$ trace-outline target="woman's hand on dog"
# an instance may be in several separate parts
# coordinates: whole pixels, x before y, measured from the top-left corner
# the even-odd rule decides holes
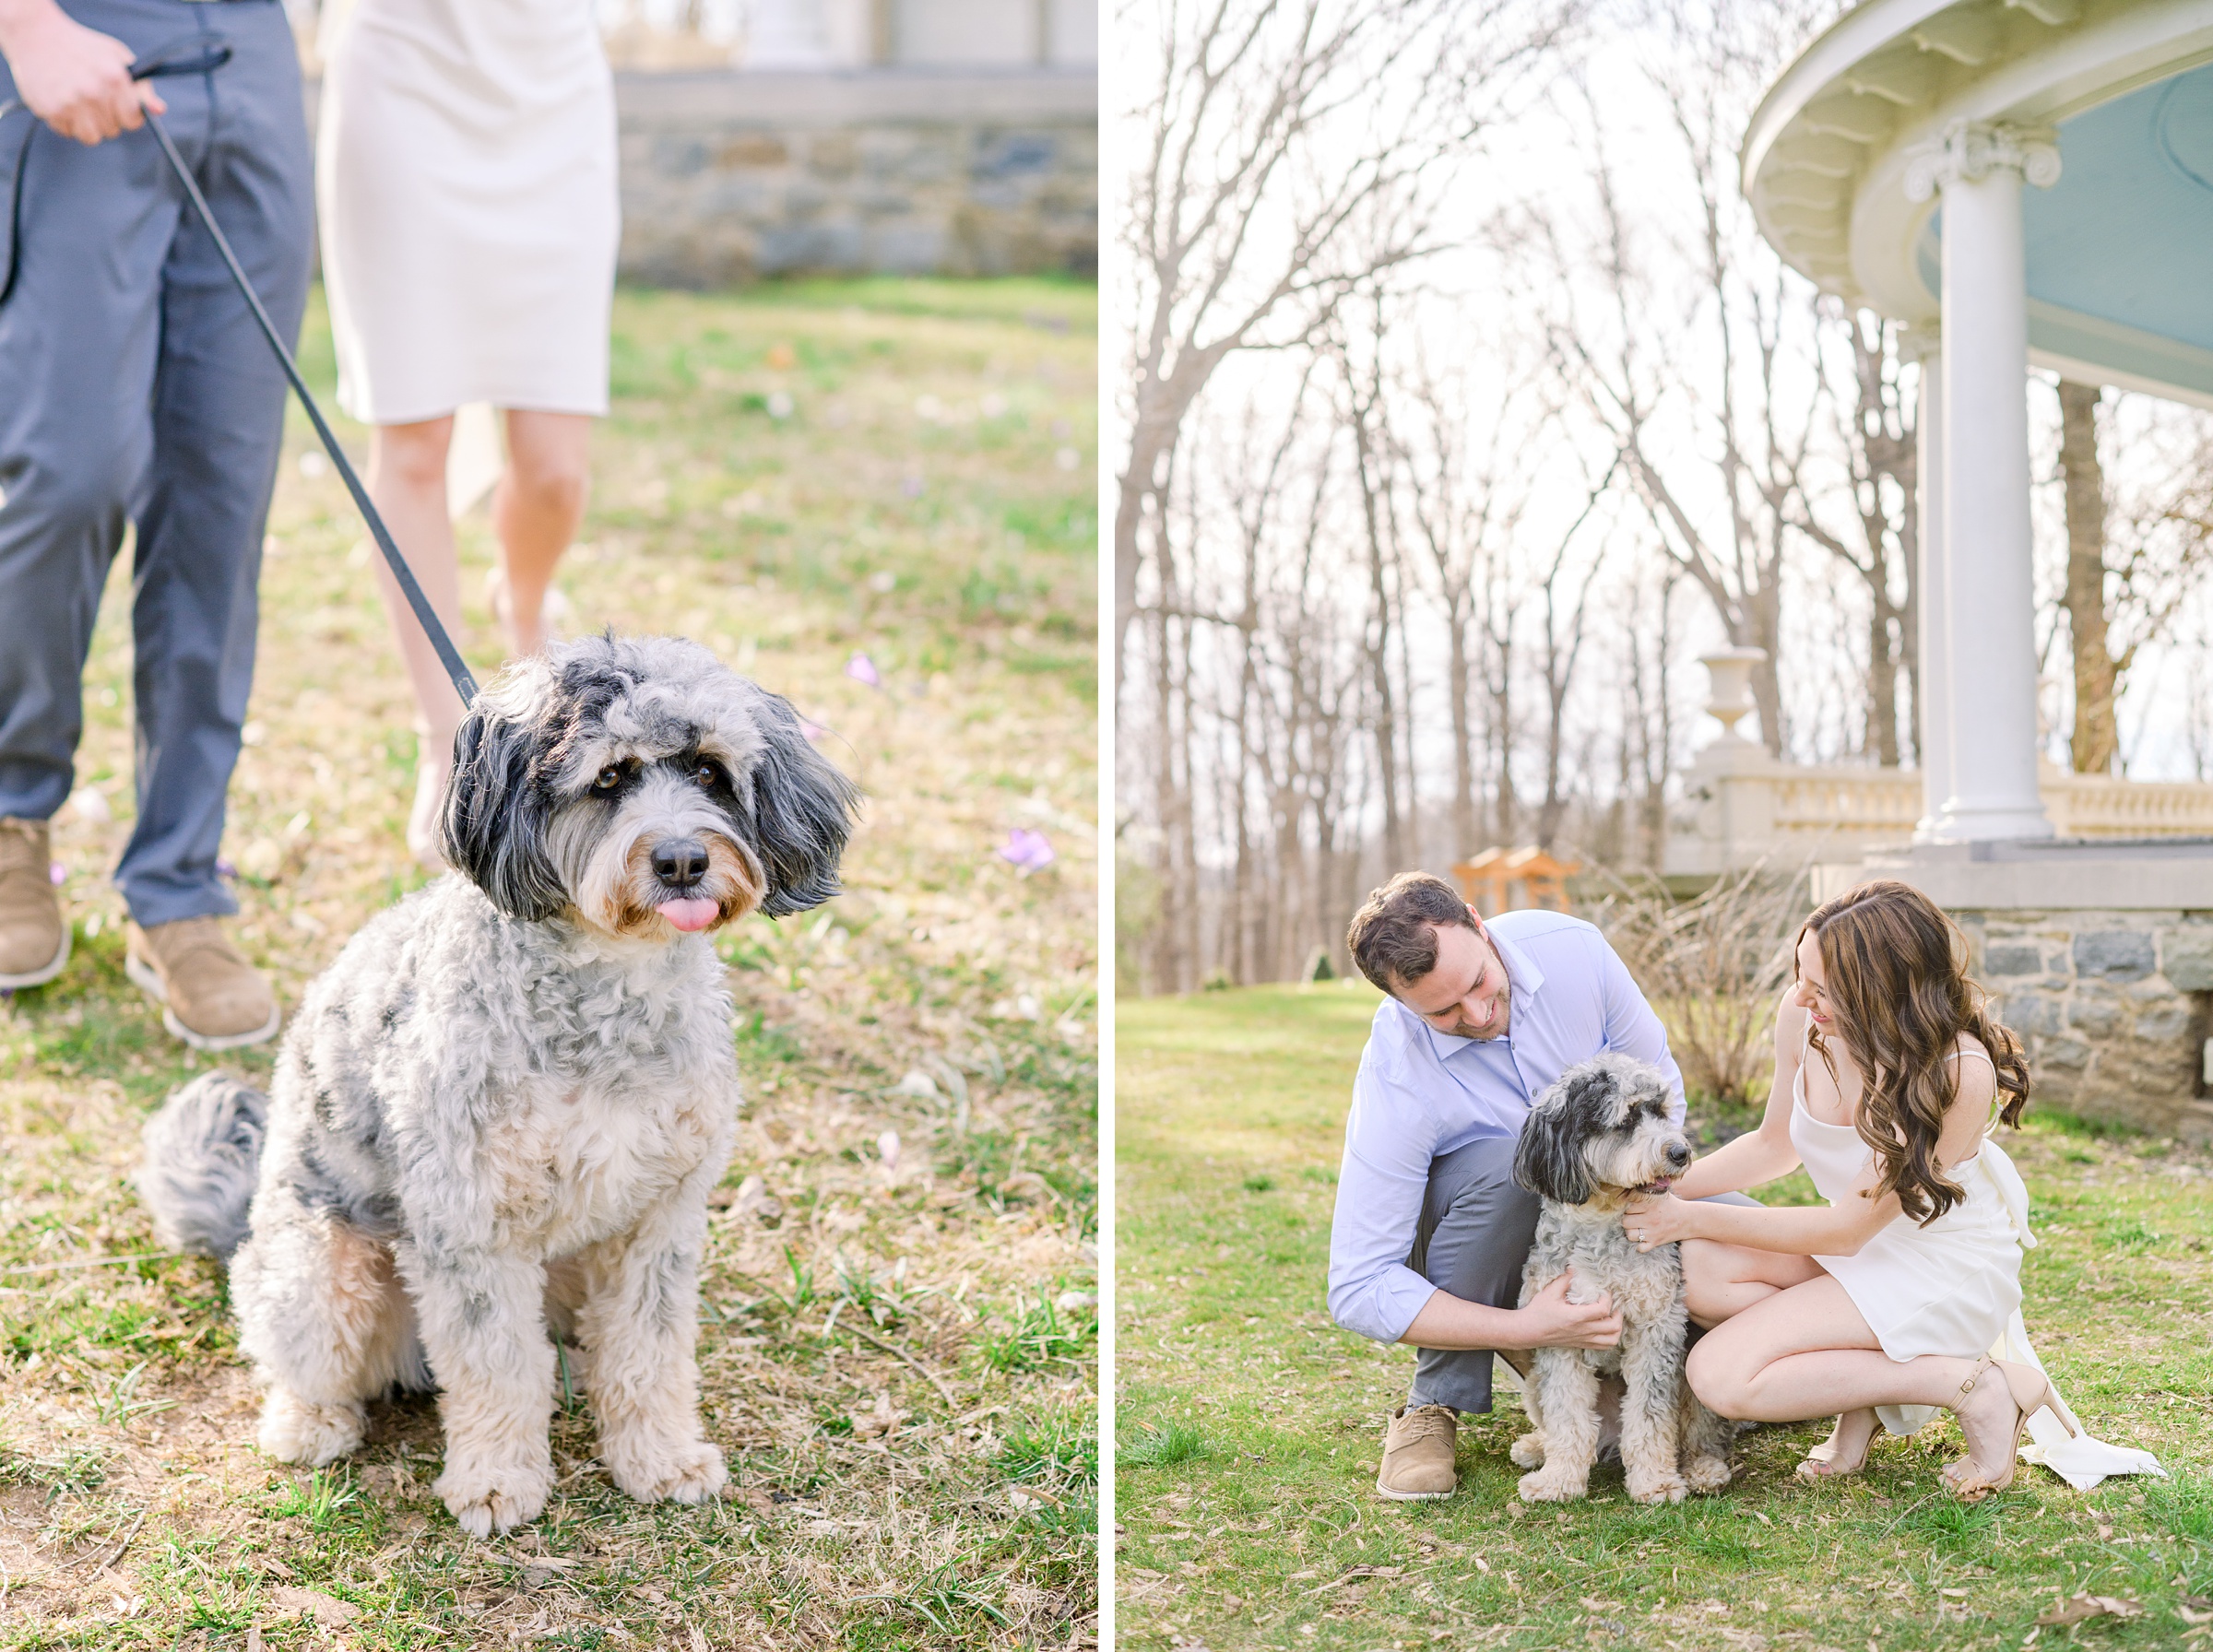
[[[1528,1335],[1521,1346],[1532,1349],[1550,1347],[1600,1350],[1616,1347],[1621,1339],[1622,1317],[1612,1306],[1610,1293],[1603,1292],[1593,1302],[1579,1303],[1568,1301],[1573,1274],[1571,1268],[1549,1283],[1519,1310]]]
[[[1639,1194],[1632,1196],[1625,1205],[1621,1221],[1625,1233],[1640,1253],[1651,1251],[1654,1246],[1697,1236],[1695,1212],[1691,1204],[1669,1193]]]

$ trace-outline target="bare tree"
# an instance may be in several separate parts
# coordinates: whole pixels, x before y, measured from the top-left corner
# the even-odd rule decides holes
[[[1634,828],[1623,830],[1615,853],[1626,862],[1656,872],[1663,864],[1666,828],[1665,786],[1673,768],[1676,729],[1669,668],[1675,643],[1675,597],[1682,575],[1663,563],[1656,569],[1639,570],[1623,588],[1616,624],[1622,639],[1621,661],[1627,671],[1618,764],[1621,801],[1634,810]]]
[[[1681,4],[1652,15],[1646,77],[1674,142],[1668,154],[1682,174],[1681,203],[1666,215],[1634,212],[1611,152],[1616,135],[1585,83],[1576,81],[1563,109],[1589,149],[1590,225],[1583,234],[1570,232],[1568,209],[1556,206],[1515,224],[1540,253],[1532,272],[1543,285],[1529,299],[1548,313],[1547,334],[1560,374],[1621,454],[1624,475],[1655,529],[1662,552],[1708,600],[1732,643],[1765,651],[1752,684],[1766,746],[1783,756],[1790,734],[1780,674],[1784,572],[1793,531],[1786,513],[1804,479],[1818,393],[1809,289],[1763,242],[1737,184],[1736,161],[1746,120],[1777,63],[1835,7],[1830,0],[1772,0],[1758,6]],[[1674,442],[1686,424],[1697,431],[1695,454]]]
[[[2074,712],[2069,754],[2075,773],[2105,773],[2112,769],[2120,746],[2114,703],[2119,674],[2108,646],[2105,549],[2108,502],[2097,440],[2097,409],[2104,393],[2101,387],[2062,380],[2057,386],[2062,434],[2060,452],[2068,556],[2065,602],[2073,653]]]
[[[1565,754],[1568,698],[1587,632],[1591,594],[1606,554],[1604,545],[1588,567],[1570,572],[1570,549],[1610,487],[1615,467],[1611,466],[1588,493],[1583,508],[1558,541],[1541,584],[1543,628],[1540,667],[1545,702],[1544,795],[1538,812],[1535,835],[1538,846],[1549,852],[1556,843],[1567,808]]]
[[[1782,755],[1787,737],[1778,671],[1786,527],[1783,506],[1798,491],[1811,407],[1785,422],[1779,380],[1788,278],[1775,262],[1746,271],[1746,231],[1724,222],[1734,193],[1717,113],[1679,92],[1672,105],[1696,194],[1700,233],[1692,258],[1713,365],[1700,394],[1693,367],[1671,357],[1648,323],[1655,301],[1637,229],[1630,221],[1590,103],[1597,245],[1573,250],[1551,218],[1533,219],[1534,240],[1550,254],[1547,285],[1555,295],[1548,333],[1556,369],[1618,453],[1622,471],[1654,528],[1661,551],[1708,599],[1733,643],[1766,652],[1752,681],[1764,739],[1772,753]],[[1673,400],[1705,427],[1714,476],[1687,473],[1663,454],[1659,436]],[[1718,489],[1725,523],[1716,530],[1688,489]],[[1596,303],[1584,301],[1579,268],[1597,277]]]
[[[1365,642],[1372,710],[1371,720],[1385,857],[1393,867],[1412,864],[1408,836],[1413,809],[1403,784],[1407,762],[1402,746],[1402,699],[1393,678],[1392,646],[1403,643],[1405,623],[1396,519],[1399,478],[1395,440],[1385,409],[1389,388],[1382,357],[1387,336],[1385,298],[1380,288],[1370,286],[1369,312],[1359,336],[1367,348],[1357,359],[1348,329],[1333,328],[1329,349],[1343,385],[1343,422],[1352,438],[1369,600]]]
[[[1131,181],[1123,239],[1134,275],[1129,449],[1118,481],[1115,539],[1117,677],[1139,596],[1141,541],[1157,516],[1169,458],[1190,407],[1224,358],[1245,348],[1277,348],[1317,337],[1338,303],[1363,280],[1438,247],[1435,213],[1449,171],[1436,163],[1462,152],[1517,81],[1561,40],[1581,0],[1160,0],[1120,12],[1125,37],[1147,30],[1154,55],[1146,95],[1131,119],[1142,158]],[[1347,232],[1367,207],[1385,197],[1398,202],[1394,235],[1357,242]]]
[[[1865,706],[1861,746],[1887,768],[1901,763],[1899,678],[1906,678],[1915,708],[1919,708],[1917,635],[1918,495],[1916,409],[1904,394],[1897,325],[1868,312],[1852,312],[1825,300],[1818,306],[1850,352],[1851,372],[1845,393],[1830,390],[1837,410],[1835,433],[1845,471],[1843,487],[1816,490],[1801,470],[1781,505],[1787,524],[1851,571],[1866,595]],[[1826,494],[1853,519],[1852,534],[1835,531],[1821,519]]]
[[[1529,501],[1525,486],[1517,483],[1516,446],[1541,440],[1551,420],[1544,409],[1526,417],[1527,390],[1517,384],[1498,395],[1483,432],[1473,428],[1469,412],[1485,398],[1466,365],[1417,356],[1407,367],[1401,394],[1410,411],[1401,441],[1407,520],[1447,635],[1446,694],[1452,746],[1451,827],[1456,854],[1473,854],[1480,844],[1479,807],[1487,778],[1488,722],[1480,729],[1476,689],[1484,672],[1484,633],[1477,622],[1487,576],[1509,566],[1517,533]]]
[[[2068,548],[2068,573],[2064,598],[2073,654],[2074,713],[2070,756],[2077,773],[2107,773],[2124,766],[2116,706],[2142,651],[2167,639],[2213,565],[2213,419],[2175,410],[2154,439],[2130,442],[2136,478],[2126,498],[2116,498],[2101,457],[2102,389],[2062,381],[2058,386],[2062,433],[2060,454]]]

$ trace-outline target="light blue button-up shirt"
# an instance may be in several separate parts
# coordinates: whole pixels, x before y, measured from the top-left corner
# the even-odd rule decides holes
[[[1382,1343],[1397,1343],[1437,1288],[1407,1266],[1434,1159],[1480,1139],[1518,1136],[1531,1103],[1567,1068],[1605,1052],[1619,1051],[1654,1065],[1665,1075],[1682,1117],[1683,1084],[1659,1020],[1601,932],[1590,923],[1556,912],[1523,911],[1501,914],[1485,925],[1508,972],[1511,997],[1508,1034],[1485,1042],[1440,1032],[1391,997],[1379,1004],[1354,1084],[1331,1235],[1328,1302],[1336,1323]]]

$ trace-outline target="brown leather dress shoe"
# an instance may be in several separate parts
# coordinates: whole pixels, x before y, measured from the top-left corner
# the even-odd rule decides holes
[[[72,938],[52,880],[49,826],[46,821],[0,817],[0,990],[41,985],[60,974],[68,961]]]
[[[277,1033],[281,1015],[269,985],[232,944],[215,917],[205,915],[145,928],[130,924],[124,969],[132,981],[164,1008],[163,1023],[172,1033],[195,1048],[215,1051],[262,1043]]]
[[[1410,1409],[1402,1407],[1390,1414],[1381,1469],[1376,1487],[1384,1498],[1396,1501],[1437,1500],[1450,1496],[1456,1488],[1456,1412],[1443,1405],[1427,1405]]]

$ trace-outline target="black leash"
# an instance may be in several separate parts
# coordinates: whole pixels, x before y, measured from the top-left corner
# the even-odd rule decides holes
[[[466,707],[474,702],[477,683],[404,559],[308,387],[214,217],[200,189],[159,117],[148,110],[144,117],[216,247],[363,518],[385,560]],[[212,73],[232,59],[232,48],[218,37],[201,34],[183,39],[134,63],[129,73],[134,80]],[[0,118],[17,106],[14,100],[0,105]]]

